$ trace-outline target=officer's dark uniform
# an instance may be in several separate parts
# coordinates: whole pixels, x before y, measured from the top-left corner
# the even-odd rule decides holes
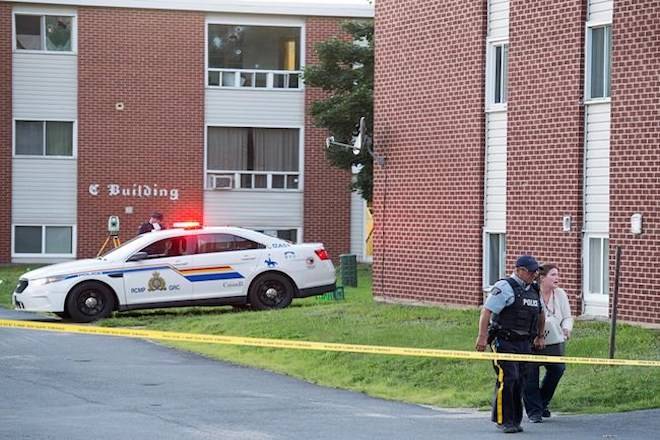
[[[492,294],[505,293],[513,293],[514,301],[509,305],[502,308],[500,312],[492,315],[491,324],[489,331],[490,336],[494,337],[492,344],[493,351],[505,353],[530,354],[532,340],[536,337],[539,313],[543,313],[538,288],[535,284],[523,287],[521,281],[508,277],[495,284]],[[522,395],[524,383],[525,363],[514,361],[494,361],[494,367],[497,377],[493,402],[492,421],[505,427],[516,427],[519,431],[523,412]]]
[[[155,229],[153,225],[150,221],[145,221],[147,222],[142,223],[139,228],[138,231],[138,235],[139,235],[153,231]],[[165,225],[161,224],[163,218],[162,214],[158,213],[153,213],[150,218],[154,218],[158,220],[159,220],[159,226],[160,226],[159,230],[166,229]]]

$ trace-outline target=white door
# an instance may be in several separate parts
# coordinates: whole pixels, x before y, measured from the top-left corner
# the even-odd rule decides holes
[[[246,280],[250,279],[264,253],[265,246],[232,234],[218,233],[198,234],[197,253],[194,260],[194,269],[187,273],[188,278],[193,282],[196,299],[223,297],[247,296],[247,289]]]
[[[140,250],[148,254],[148,258],[138,261],[126,262],[123,274],[127,305],[155,303],[165,303],[193,299],[193,289],[192,284],[184,275],[182,271],[189,267],[194,257],[195,245],[194,236],[184,236],[180,237],[173,237],[157,241]]]
[[[584,240],[584,265],[583,287],[584,297],[584,314],[590,316],[608,316],[609,306],[609,241],[606,235],[586,234]]]

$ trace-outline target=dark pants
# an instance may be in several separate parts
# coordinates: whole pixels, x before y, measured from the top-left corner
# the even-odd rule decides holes
[[[504,361],[496,360],[493,364],[497,377],[493,401],[492,414],[491,420],[499,425],[507,426],[519,426],[522,420],[523,407],[522,398],[525,371],[526,367],[524,362],[511,361]],[[494,351],[502,353],[531,354],[530,343],[528,340],[518,341],[509,341],[496,338],[494,342]]]
[[[527,377],[524,392],[524,400],[526,412],[528,417],[537,416],[541,416],[542,412],[547,408],[554,394],[558,384],[565,370],[565,364],[561,363],[529,363],[527,366]],[[535,354],[554,356],[563,356],[564,352],[564,343],[547,345],[543,350],[534,351]],[[541,366],[545,367],[545,375],[540,385],[539,383],[540,373],[539,371]]]

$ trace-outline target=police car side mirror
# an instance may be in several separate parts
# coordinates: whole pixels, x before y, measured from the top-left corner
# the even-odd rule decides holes
[[[149,256],[147,252],[137,252],[127,259],[127,262],[138,261],[144,260],[145,259]]]

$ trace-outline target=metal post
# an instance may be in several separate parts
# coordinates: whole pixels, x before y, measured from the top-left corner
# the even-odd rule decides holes
[[[619,278],[620,272],[621,247],[619,244],[616,249],[615,268],[615,282],[613,296],[612,300],[611,323],[610,335],[609,348],[609,358],[612,359],[614,358],[615,348],[616,326],[618,303]]]

